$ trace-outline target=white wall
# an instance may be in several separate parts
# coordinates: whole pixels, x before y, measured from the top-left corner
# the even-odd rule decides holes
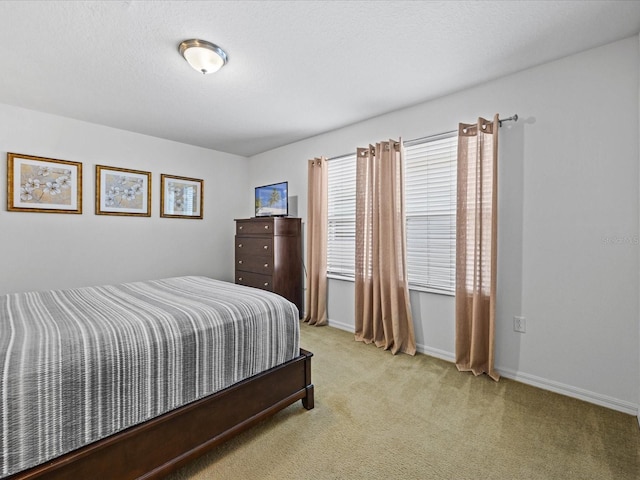
[[[640,371],[638,294],[640,287],[638,244],[639,207],[639,48],[637,36],[484,84],[478,87],[386,115],[252,157],[250,161],[250,186],[245,195],[250,198],[253,185],[288,179],[292,195],[299,195],[299,216],[306,217],[306,159],[321,155],[331,157],[354,151],[356,147],[387,138],[411,139],[455,129],[459,121],[472,122],[479,116],[491,117],[497,111],[503,118],[516,113],[521,117],[517,123],[506,123],[500,132],[499,239],[496,365],[503,375],[630,413],[638,413]],[[412,292],[411,301],[420,351],[452,360],[454,353],[454,310],[452,297]],[[332,325],[353,329],[353,284],[330,279],[328,310]],[[513,315],[525,315],[528,332],[521,334],[513,332]]]
[[[248,180],[248,162],[246,158],[5,105],[0,105],[0,155],[5,159],[8,152],[83,162],[83,215],[43,213],[10,212],[6,210],[6,187],[2,188],[4,205],[0,212],[0,244],[3,253],[0,268],[0,293],[70,287],[139,280],[187,274],[202,274],[226,280],[233,279],[233,218],[241,214],[239,209]],[[148,218],[116,216],[95,216],[95,164],[135,169],[152,172],[152,216]],[[160,188],[160,173],[204,179],[204,220],[159,218]],[[4,159],[0,164],[0,178],[6,178],[7,164]]]

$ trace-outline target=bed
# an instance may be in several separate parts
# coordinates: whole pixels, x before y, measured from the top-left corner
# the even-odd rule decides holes
[[[15,479],[101,478],[110,479],[159,478],[249,427],[299,400],[307,410],[314,408],[310,353],[299,348],[298,310],[292,303],[273,293],[198,276],[191,276],[107,286],[12,294],[0,298],[0,478]]]

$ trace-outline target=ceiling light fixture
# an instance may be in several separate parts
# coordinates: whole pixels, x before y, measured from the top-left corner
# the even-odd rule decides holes
[[[207,41],[196,39],[190,39],[180,43],[179,48],[179,52],[194,69],[204,74],[213,73],[217,71],[227,63],[228,59],[226,52],[216,45]]]

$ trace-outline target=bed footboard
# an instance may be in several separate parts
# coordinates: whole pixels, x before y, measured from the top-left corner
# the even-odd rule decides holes
[[[207,397],[62,456],[47,463],[8,477],[10,480],[43,479],[100,478],[105,480],[146,479],[159,478],[176,469],[202,454],[299,400],[307,410],[314,408],[314,392],[311,380],[311,353],[301,349],[299,356],[292,360]]]

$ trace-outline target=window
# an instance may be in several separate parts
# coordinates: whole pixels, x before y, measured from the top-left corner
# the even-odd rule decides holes
[[[327,274],[336,276],[354,278],[355,274],[355,217],[356,205],[355,201],[356,183],[356,153],[332,159],[327,163],[328,167],[328,233],[327,256]]]
[[[457,137],[455,132],[405,143],[405,188],[408,280],[410,288],[450,294],[455,290],[455,261]],[[328,275],[336,277],[353,278],[355,269],[355,189],[356,157],[355,153],[332,159],[328,163]]]
[[[457,171],[457,135],[453,133],[405,143],[405,198],[407,245],[407,267],[410,287],[443,293],[453,293],[455,289],[455,267]]]

